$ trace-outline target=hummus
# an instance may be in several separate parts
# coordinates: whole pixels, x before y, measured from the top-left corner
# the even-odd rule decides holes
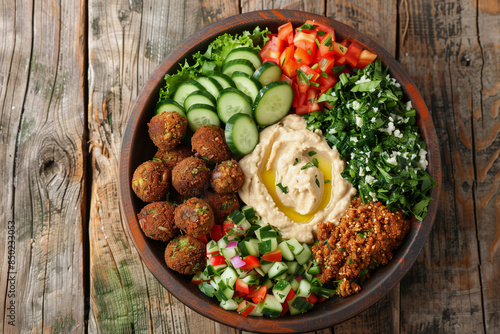
[[[331,149],[319,131],[315,132],[306,129],[306,122],[302,117],[295,115],[288,115],[279,122],[263,130],[260,134],[259,143],[252,153],[240,160],[239,164],[245,175],[245,181],[239,192],[241,199],[247,204],[254,207],[255,211],[268,223],[280,229],[283,237],[287,239],[293,237],[302,242],[313,243],[317,231],[317,223],[327,221],[337,223],[348,208],[356,190],[350,183],[344,180],[340,174],[345,167],[345,162],[341,159],[337,151]]]

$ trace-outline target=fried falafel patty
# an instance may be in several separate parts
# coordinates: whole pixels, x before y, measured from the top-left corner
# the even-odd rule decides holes
[[[139,223],[145,235],[152,239],[167,242],[179,233],[179,230],[175,224],[174,217],[175,206],[165,202],[154,202],[145,206],[138,215]]]
[[[239,188],[243,185],[244,181],[244,174],[242,170],[236,160],[232,159],[220,163],[215,167],[211,175],[211,185],[214,190],[218,193],[224,194],[233,193],[237,192]]]
[[[210,162],[215,163],[230,159],[230,150],[225,140],[224,130],[218,126],[212,125],[203,125],[197,129],[191,139],[192,148],[196,155]]]
[[[163,112],[152,117],[148,125],[149,127],[149,134],[151,139],[156,146],[161,149],[168,150],[173,148],[179,145],[186,131],[187,125],[187,119],[176,112]]]
[[[174,218],[176,226],[185,233],[196,238],[198,237],[207,235],[211,231],[215,221],[213,212],[208,203],[201,199],[193,197],[188,200],[184,203],[180,205],[175,209]]]
[[[198,271],[203,270],[206,264],[205,251],[206,247],[204,243],[188,235],[180,236],[171,240],[165,250],[165,262],[169,268],[182,274],[188,274],[186,275],[194,274]]]
[[[137,167],[137,168],[134,172],[132,180],[132,188],[138,197],[145,202],[154,202],[163,200],[168,192],[170,184],[170,171],[162,161],[146,161]]]
[[[231,213],[236,210],[240,210],[240,204],[237,197],[236,193],[224,194],[220,194],[209,190],[204,193],[203,198],[210,206],[214,214],[215,224],[222,224]]]
[[[210,177],[210,171],[204,161],[195,157],[188,157],[177,164],[172,171],[172,184],[179,194],[186,196],[194,196],[201,195],[208,186]]]
[[[192,156],[192,152],[189,148],[185,146],[180,145],[172,149],[166,150],[162,149],[158,149],[157,153],[155,154],[154,159],[158,159],[164,162],[164,163],[169,169],[173,169],[177,163],[188,157]]]

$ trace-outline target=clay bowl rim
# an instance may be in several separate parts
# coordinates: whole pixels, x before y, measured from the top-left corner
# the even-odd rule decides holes
[[[140,93],[130,114],[122,140],[119,168],[119,192],[123,216],[137,251],[148,268],[163,286],[178,299],[195,311],[217,322],[246,331],[267,333],[284,332],[298,332],[318,330],[329,327],[348,319],[368,308],[389,292],[411,268],[429,236],[436,215],[441,185],[441,163],[438,140],[431,116],[421,96],[412,80],[399,63],[384,49],[370,38],[352,28],[333,19],[305,12],[286,10],[268,10],[251,12],[230,17],[210,25],[193,34],[173,50],[156,69]],[[316,20],[332,26],[338,35],[351,40],[355,40],[363,47],[377,54],[384,64],[389,65],[391,75],[396,78],[401,85],[406,97],[410,99],[418,114],[418,126],[427,144],[429,165],[428,172],[437,182],[430,195],[435,200],[430,203],[428,213],[423,222],[412,219],[412,227],[403,244],[395,253],[393,258],[387,266],[378,269],[371,278],[367,280],[360,293],[346,298],[337,297],[315,306],[313,310],[303,314],[294,316],[289,315],[275,319],[250,317],[246,318],[233,311],[226,311],[219,307],[218,302],[202,294],[197,287],[191,284],[189,277],[178,274],[167,268],[162,258],[165,245],[145,237],[140,228],[136,215],[145,204],[138,199],[131,189],[130,184],[134,170],[141,163],[152,158],[154,151],[153,145],[147,135],[147,123],[151,116],[165,74],[177,71],[179,62],[194,52],[204,50],[213,39],[224,33],[238,33],[244,30],[253,30],[254,26],[268,27],[275,32],[279,25],[291,21],[294,26],[300,25],[307,20]]]

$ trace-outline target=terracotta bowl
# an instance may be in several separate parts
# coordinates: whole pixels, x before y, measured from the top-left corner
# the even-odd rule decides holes
[[[235,16],[215,23],[197,32],[172,51],[162,64],[154,72],[138,97],[127,124],[122,143],[119,174],[121,202],[124,215],[136,247],[145,264],[166,289],[186,305],[197,312],[215,321],[247,331],[273,333],[311,331],[325,328],[345,320],[368,308],[391,290],[411,268],[427,239],[436,214],[438,196],[441,186],[441,166],[437,136],[431,118],[423,100],[412,81],[397,61],[377,43],[354,29],[334,20],[308,13],[293,11],[279,10],[253,12]],[[268,27],[273,31],[277,31],[278,26],[289,21],[296,27],[304,23],[307,19],[320,21],[333,27],[339,36],[356,41],[365,48],[377,54],[385,64],[389,66],[391,74],[402,86],[404,92],[418,112],[418,124],[428,148],[428,172],[439,184],[432,189],[431,196],[437,200],[430,203],[428,214],[423,222],[412,219],[412,227],[403,244],[395,253],[391,262],[386,266],[375,271],[373,275],[364,285],[361,293],[345,298],[336,297],[315,306],[313,310],[301,315],[293,316],[288,315],[277,319],[250,317],[246,318],[233,311],[226,311],[219,307],[217,300],[206,297],[190,281],[190,277],[181,275],[167,268],[164,261],[165,244],[150,239],[144,236],[138,223],[137,214],[145,204],[135,196],[131,188],[131,180],[134,171],[139,164],[154,157],[155,149],[147,133],[147,124],[152,116],[160,88],[164,85],[163,75],[175,73],[178,68],[178,63],[195,52],[206,49],[210,42],[223,33],[239,33],[244,30],[253,30],[254,26]]]

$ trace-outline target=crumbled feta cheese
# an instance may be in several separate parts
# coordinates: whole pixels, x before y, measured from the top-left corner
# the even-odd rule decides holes
[[[389,122],[388,127],[386,128],[381,128],[380,131],[388,133],[389,135],[393,135],[392,134],[395,129],[395,127],[393,123],[393,122]]]
[[[369,195],[374,199],[372,200],[376,202],[377,200],[378,202],[378,200],[375,193],[373,192],[369,192]]]
[[[354,142],[358,142],[358,138],[356,137],[350,137],[350,140]]]
[[[409,100],[406,104],[406,110],[408,110],[408,111],[412,109],[413,109],[412,104],[411,100],[410,102]]]
[[[332,128],[328,130],[328,133],[331,134],[335,134],[337,132],[335,128]]]
[[[368,174],[365,178],[366,183],[370,184],[371,186],[374,183],[375,179],[373,176],[369,175]]]
[[[397,165],[397,161],[396,156],[394,156],[390,157],[387,161],[389,163],[393,165]]]
[[[363,119],[357,116],[356,117],[356,124],[359,128],[360,127],[363,125]]]
[[[420,149],[419,154],[419,165],[422,170],[424,170],[427,168],[428,164],[428,162],[426,158],[427,152],[426,150],[422,149]]]
[[[370,82],[371,80],[364,75],[361,78],[355,82],[356,85],[361,84],[366,82]]]
[[[361,106],[361,104],[357,101],[353,101],[352,106],[353,109],[355,110],[359,110]]]
[[[353,160],[355,156],[355,153],[351,153],[351,160]]]
[[[372,117],[371,122],[374,123],[376,122],[376,118],[374,117]]]
[[[396,129],[394,132],[394,136],[398,138],[402,138],[403,136],[403,134],[399,131],[401,130]]]
[[[359,175],[362,176],[366,175],[365,174],[365,172],[361,166],[359,170]]]
[[[368,167],[370,166],[366,166],[365,170],[368,172],[369,172],[372,170]]]
[[[374,107],[373,110],[374,112],[378,112],[378,107]]]

